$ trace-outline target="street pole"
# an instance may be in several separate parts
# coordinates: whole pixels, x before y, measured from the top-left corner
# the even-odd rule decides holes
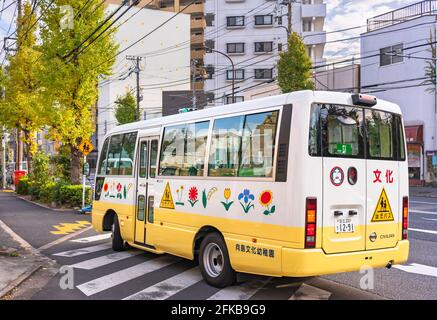
[[[139,121],[141,120],[140,113],[140,103],[141,99],[140,88],[140,62],[142,61],[142,57],[136,56],[129,56],[128,55],[127,60],[131,61],[135,61],[135,67],[134,71],[136,74],[136,87],[137,85],[136,96],[137,103],[136,112],[136,120]]]
[[[6,187],[6,131],[4,127],[3,126],[2,135],[2,188],[5,189]]]
[[[21,165],[23,158],[23,144],[21,140],[21,136],[22,132],[20,127],[18,125],[17,129],[16,142],[16,170],[21,170]],[[17,29],[18,31],[18,20],[19,22],[22,14],[22,0],[17,0],[17,8],[18,14],[17,25]],[[20,36],[17,31],[17,52],[19,49],[20,51],[20,42],[19,40]]]
[[[83,186],[82,203],[82,208],[85,208],[85,204],[86,190],[86,175],[84,169],[83,172]],[[84,158],[84,167],[85,169],[85,165],[87,161],[87,158],[84,154],[83,160]]]
[[[224,56],[230,61],[232,68],[232,100],[234,104],[235,102],[235,65],[231,57],[223,52],[207,47],[206,46],[207,51],[214,52],[220,54]]]
[[[288,37],[290,37],[292,30],[292,17],[293,19],[292,12],[292,1],[290,0],[288,0],[287,8],[288,10]]]
[[[192,77],[192,85],[191,83],[192,89],[192,96],[193,94],[192,101],[192,107],[195,111],[197,108],[197,99],[195,85],[196,76],[196,72],[197,60],[193,59],[192,59],[191,63]]]

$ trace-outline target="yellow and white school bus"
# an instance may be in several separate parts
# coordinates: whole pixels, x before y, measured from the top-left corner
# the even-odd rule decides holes
[[[99,158],[92,218],[94,228],[98,231],[112,231],[113,250],[122,250],[129,246],[160,254],[166,253],[198,261],[204,279],[213,286],[224,287],[235,282],[237,272],[274,276],[301,277],[359,270],[362,266],[383,267],[406,262],[409,251],[408,232],[408,174],[403,122],[400,108],[396,105],[367,95],[326,92],[301,91],[272,97],[149,120],[117,127],[106,136]]]

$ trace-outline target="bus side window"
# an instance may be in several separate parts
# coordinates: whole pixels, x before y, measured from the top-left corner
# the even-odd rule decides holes
[[[127,176],[131,176],[133,173],[133,166],[135,150],[136,143],[137,137],[137,132],[133,133],[128,133],[124,134],[123,144],[120,156],[119,165],[119,175]]]
[[[155,178],[156,176],[157,159],[158,153],[158,140],[153,140],[151,141],[150,156],[150,172],[149,174],[150,178]]]
[[[106,176],[107,175],[118,175],[119,173],[119,164],[123,139],[123,134],[119,134],[121,135],[116,135],[112,136],[110,141],[107,159],[105,171]]]
[[[103,146],[102,149],[100,157],[98,169],[97,171],[98,175],[105,175],[106,171],[107,158],[107,154],[110,138],[109,136],[105,141]]]

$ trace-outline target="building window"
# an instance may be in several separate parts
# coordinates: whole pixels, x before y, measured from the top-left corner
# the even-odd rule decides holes
[[[255,69],[255,79],[272,79],[273,75],[273,69]]]
[[[215,74],[215,67],[212,65],[207,65],[206,68],[207,79],[212,79],[214,74]]]
[[[235,76],[234,80],[244,80],[245,78],[245,70],[243,69],[236,69],[235,72]],[[233,71],[231,70],[227,70],[227,80],[233,80]]]
[[[280,43],[278,45],[278,52],[282,52],[283,50],[283,45],[284,44]]]
[[[273,48],[273,42],[255,42],[255,52],[257,53],[261,53],[272,52]]]
[[[273,24],[273,16],[271,15],[256,15],[255,18],[255,24],[256,26],[271,25]]]
[[[403,53],[403,44],[399,44],[393,46],[387,47],[380,49],[380,66],[385,66],[397,63],[403,62],[403,57],[401,56]]]
[[[231,96],[227,96],[226,99],[226,104],[230,104],[235,103],[244,102],[244,96],[235,96],[234,102],[233,99],[231,98],[233,98],[231,94]]]
[[[245,25],[245,17],[243,16],[233,16],[231,17],[227,17],[227,27],[241,27]]]
[[[245,44],[243,43],[228,43],[227,46],[227,53],[244,53],[245,51]]]
[[[213,13],[206,13],[205,15],[206,25],[209,27],[214,26],[215,16],[215,14]]]
[[[205,47],[212,49],[215,49],[215,41],[211,39],[207,39],[206,41],[205,39]]]
[[[312,21],[309,19],[304,19],[302,25],[303,23],[303,32],[311,32],[312,30]]]

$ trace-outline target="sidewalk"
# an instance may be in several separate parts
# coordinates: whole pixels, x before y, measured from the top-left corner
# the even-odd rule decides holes
[[[410,187],[409,192],[410,190],[410,197],[422,197],[437,198],[437,188],[433,187]]]
[[[29,248],[25,248],[9,234],[8,227],[5,227],[4,223],[0,221],[0,300],[7,299],[8,294],[43,266],[46,258],[38,254]]]

